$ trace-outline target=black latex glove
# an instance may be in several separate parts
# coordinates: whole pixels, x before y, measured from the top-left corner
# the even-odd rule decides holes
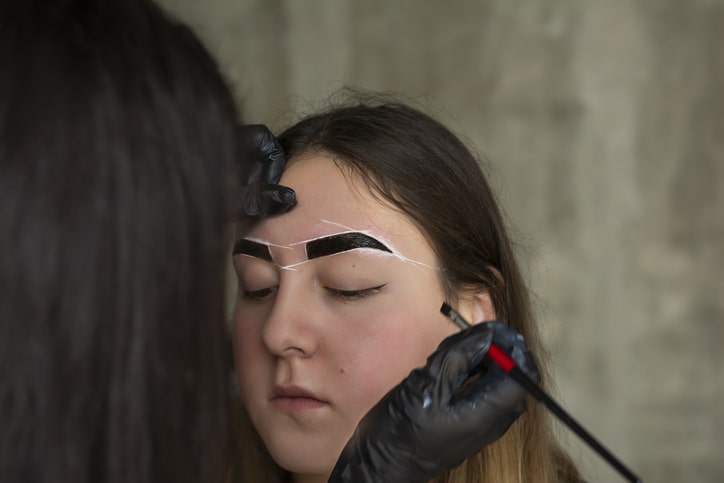
[[[416,369],[368,412],[344,449],[329,480],[333,483],[369,483],[426,482],[446,470],[458,466],[465,459],[500,438],[524,411],[526,391],[485,356],[492,342],[509,355],[532,380],[539,381],[540,377],[532,355],[519,334],[498,321],[477,324],[444,340],[422,368]]]
[[[264,125],[257,124],[240,126],[238,134],[239,140],[240,154],[245,170],[245,177],[240,187],[235,187],[230,191],[232,216],[237,222],[246,218],[262,218],[286,212],[296,205],[296,195],[292,189],[277,184],[282,174],[286,161],[285,153],[270,130]]]

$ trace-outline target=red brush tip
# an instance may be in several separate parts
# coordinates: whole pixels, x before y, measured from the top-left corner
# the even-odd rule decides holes
[[[516,368],[516,363],[499,348],[495,345],[491,344],[488,351],[488,355],[504,372],[509,373],[515,366]]]

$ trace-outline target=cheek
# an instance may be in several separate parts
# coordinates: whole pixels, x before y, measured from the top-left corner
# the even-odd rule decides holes
[[[260,377],[259,365],[263,362],[265,355],[261,337],[261,322],[249,317],[248,314],[243,315],[237,310],[234,317],[233,326],[233,354],[237,376],[243,392],[248,393],[243,387],[251,385],[253,387],[255,377]]]
[[[445,325],[444,319],[438,320],[434,313],[424,316],[421,312],[412,310],[388,312],[378,317],[374,324],[375,328],[371,333],[355,336],[357,343],[348,345],[345,349],[348,356],[345,364],[340,370],[350,406],[356,413],[354,417],[358,420],[391,389],[402,381],[412,370],[425,364],[427,358],[447,334],[454,332]]]

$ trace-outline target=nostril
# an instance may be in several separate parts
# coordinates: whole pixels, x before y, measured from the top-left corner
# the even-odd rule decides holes
[[[298,347],[289,347],[284,350],[284,354],[289,357],[301,357],[305,358],[310,357],[314,353],[308,353],[304,348]]]

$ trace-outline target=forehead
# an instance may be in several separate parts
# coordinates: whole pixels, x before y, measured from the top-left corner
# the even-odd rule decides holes
[[[424,261],[430,262],[432,251],[419,230],[406,216],[390,206],[379,201],[356,174],[345,172],[330,157],[323,155],[309,155],[302,157],[294,158],[283,174],[279,184],[295,189],[298,205],[287,213],[260,221],[245,236],[273,245],[288,247],[333,234],[354,231],[365,233],[391,245],[407,256],[418,258],[424,254]]]

